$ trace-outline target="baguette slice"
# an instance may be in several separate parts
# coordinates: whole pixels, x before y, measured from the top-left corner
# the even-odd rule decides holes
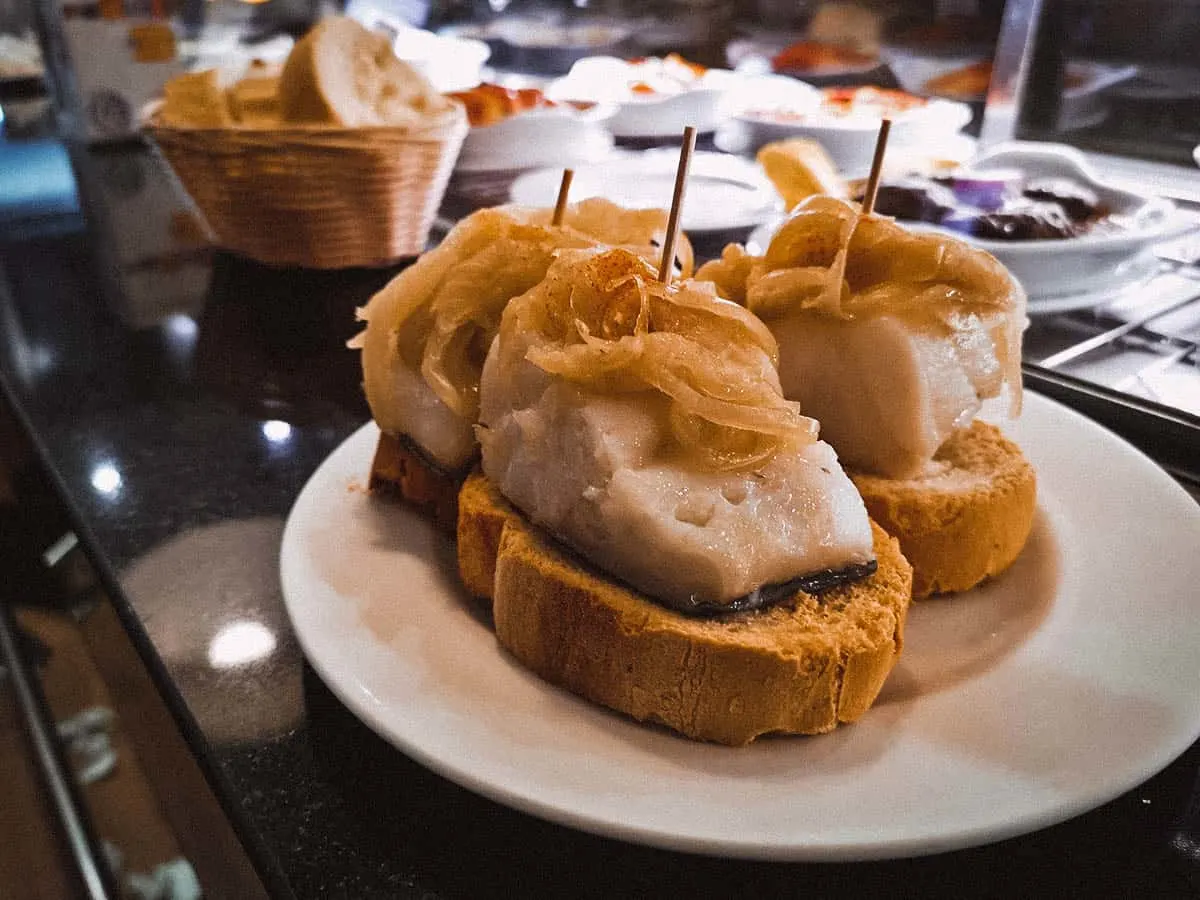
[[[464,483],[459,502],[458,550],[461,578],[472,593],[492,599],[495,629],[500,644],[543,679],[639,720],[661,723],[691,738],[738,746],[767,733],[818,734],[857,719],[870,707],[899,656],[911,591],[911,571],[895,540],[873,525],[878,571],[868,579],[829,591],[818,598],[799,592],[793,600],[762,611],[702,620],[682,616],[595,572],[527,522],[483,475],[474,473]]]
[[[920,599],[936,593],[964,591],[1003,571],[1017,558],[1031,531],[1036,501],[1036,475],[1017,445],[1004,437],[999,428],[977,420],[968,428],[957,431],[937,452],[933,461],[946,467],[936,475],[909,479],[891,479],[847,471],[862,495],[870,517],[898,540],[902,552],[913,567],[913,596]]]
[[[163,88],[164,96],[161,114],[164,124],[175,127],[227,128],[233,124],[220,74],[217,70],[211,69],[193,73],[183,73],[167,81]]]
[[[441,96],[419,72],[395,56],[390,40],[347,17],[332,16],[324,19],[297,43],[288,57],[279,79],[279,101],[283,120],[293,123],[308,123],[349,128],[395,125],[417,125],[426,117],[447,112],[453,104]]]
[[[457,506],[459,488],[466,473],[458,474],[447,471],[433,464],[408,441],[401,437],[381,431],[372,462],[368,485],[370,491],[399,498],[432,518],[436,525],[444,531],[453,532],[458,517]]]

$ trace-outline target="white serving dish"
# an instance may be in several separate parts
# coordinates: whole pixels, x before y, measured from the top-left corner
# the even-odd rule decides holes
[[[491,125],[472,127],[461,149],[455,168],[455,173],[466,173],[527,170],[541,167],[593,163],[604,159],[612,152],[614,141],[605,124],[614,112],[612,106],[599,106],[583,111],[567,106],[525,110]]]
[[[739,112],[737,120],[747,132],[751,148],[756,149],[769,142],[791,138],[807,138],[820,142],[843,175],[851,179],[865,177],[869,171],[881,122],[881,116],[858,116],[836,117],[819,113],[820,93],[809,88],[811,95],[794,91],[784,98],[777,94],[760,96],[756,107]],[[973,113],[966,104],[943,100],[933,100],[921,108],[909,110],[894,117],[888,145],[895,152],[928,151],[929,155],[936,157],[939,143],[949,143],[970,120]],[[770,115],[771,109],[782,109],[806,118],[785,122]]]
[[[723,232],[748,230],[779,215],[783,209],[780,199],[757,165],[749,161],[721,153],[699,152],[693,154],[680,226],[687,232]],[[673,148],[617,155],[602,164],[577,168],[571,190],[572,202],[599,195],[628,208],[668,208],[671,204],[679,152]],[[556,198],[561,176],[561,165],[524,174],[513,183],[510,198],[514,203],[531,206],[552,206]]]
[[[727,70],[709,69],[692,84],[652,94],[643,95],[632,92],[628,85],[640,80],[639,66],[615,57],[597,56],[575,62],[568,74],[546,86],[546,96],[559,101],[587,101],[614,105],[615,110],[607,125],[612,134],[621,138],[656,138],[677,136],[689,124],[701,132],[711,132],[729,116],[724,101],[728,93],[740,84],[738,76]]]
[[[1031,142],[1013,142],[999,145],[977,157],[969,167],[974,171],[1017,169],[1030,178],[1057,177],[1071,178],[1091,188],[1125,225],[1120,232],[1095,233],[1062,240],[1000,241],[963,238],[997,256],[1023,285],[1031,299],[1070,295],[1100,290],[1110,285],[1116,273],[1127,269],[1130,262],[1152,251],[1153,245],[1194,225],[1194,218],[1179,212],[1169,200],[1112,186],[1097,175],[1079,151],[1069,147]]]
[[[402,20],[381,10],[370,3],[351,0],[346,13],[361,22],[367,28],[385,33],[391,38],[393,49],[397,57],[407,62],[419,71],[442,93],[466,90],[480,84],[483,65],[491,54],[491,49],[484,41],[451,35],[441,35],[413,27]]]
[[[431,524],[398,504],[377,503],[362,487],[379,434],[373,423],[363,427],[317,468],[289,514],[279,552],[282,594],[295,635],[315,671],[350,710],[412,760],[479,794],[536,816],[616,839],[694,853],[784,861],[846,861],[934,854],[1017,836],[1083,813],[1135,788],[1185,751],[1200,735],[1200,618],[1196,614],[1196,586],[1200,581],[1200,510],[1178,483],[1135,449],[1077,413],[1031,392],[1021,417],[1003,426],[1038,472],[1038,510],[1031,539],[1011,569],[956,598],[912,604],[902,656],[874,707],[856,723],[819,737],[763,739],[743,749],[689,741],[664,729],[640,724],[546,683],[499,648],[488,618],[458,584],[453,549]]]

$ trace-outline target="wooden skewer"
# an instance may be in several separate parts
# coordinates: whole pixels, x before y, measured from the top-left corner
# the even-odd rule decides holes
[[[687,126],[684,130],[683,139],[674,189],[674,194],[667,226],[667,231],[658,276],[660,283],[670,284],[673,267],[682,208],[691,159],[695,147],[696,131],[693,126]]]
[[[883,118],[875,147],[874,156],[862,204],[862,215],[870,215],[873,211],[880,180],[883,160],[892,122],[890,118]]]
[[[562,178],[552,219],[552,225],[557,226],[561,225],[563,220],[568,199],[569,192],[573,179],[574,173],[573,169],[567,168],[563,171]]]

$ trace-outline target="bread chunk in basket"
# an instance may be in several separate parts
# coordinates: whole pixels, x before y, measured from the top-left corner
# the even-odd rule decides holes
[[[463,105],[438,93],[420,73],[396,58],[387,39],[344,17],[326,18],[296,44],[282,68],[258,65],[241,72],[209,71],[185,74],[165,85],[164,100],[147,110],[144,125],[209,223],[220,247],[270,265],[327,268],[386,265],[422,253],[468,126]]]

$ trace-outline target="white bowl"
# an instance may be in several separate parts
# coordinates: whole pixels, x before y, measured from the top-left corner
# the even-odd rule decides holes
[[[1079,151],[1066,146],[1031,142],[1012,142],[998,145],[975,159],[969,167],[974,171],[1015,168],[1031,178],[1064,177],[1081,183],[1095,191],[1103,203],[1124,223],[1120,231],[1095,233],[1059,240],[998,241],[964,237],[967,241],[988,251],[1003,263],[1025,287],[1031,299],[1101,290],[1113,280],[1113,275],[1139,256],[1151,252],[1153,245],[1196,225],[1196,218],[1178,211],[1171,200],[1134,192],[1113,186],[1100,178]]]
[[[612,106],[597,106],[583,112],[567,106],[527,110],[508,117],[492,125],[472,127],[465,140],[455,166],[455,172],[519,171],[553,165],[558,166],[599,161],[611,153],[614,141],[605,124],[614,112]]]
[[[439,47],[413,47],[397,43],[396,52],[398,57],[408,62],[419,71],[442,93],[467,90],[481,83],[483,66],[491,54],[491,50],[486,43],[477,40],[460,38],[453,39],[436,37],[443,45]]]
[[[623,138],[659,138],[676,136],[689,124],[700,132],[711,132],[729,116],[723,101],[728,93],[740,83],[735,73],[726,70],[710,69],[693,83],[673,91],[642,95],[629,90],[630,83],[639,80],[637,65],[615,57],[599,56],[581,60],[573,66],[568,74],[547,86],[546,95],[552,99],[596,102],[615,105],[615,112],[607,124],[613,135]]]
[[[1011,241],[984,240],[922,223],[903,222],[909,230],[947,233],[989,252],[1007,267],[1027,291],[1031,313],[1056,311],[1097,305],[1120,287],[1145,279],[1153,266],[1153,246],[1200,225],[1200,218],[1177,210],[1170,200],[1120,189],[1100,179],[1077,150],[1066,146],[1028,142],[1003,143],[972,160],[970,171],[1017,170],[1029,178],[1066,177],[1090,187],[1113,212],[1128,223],[1121,231],[1089,234],[1067,239]],[[770,222],[752,233],[746,244],[752,253],[762,254],[783,220]]]
[[[766,105],[740,112],[737,119],[747,131],[751,148],[755,149],[771,141],[793,138],[814,139],[823,146],[843,176],[852,179],[865,177],[869,171],[881,122],[880,116],[855,116],[839,117],[823,114],[815,107],[771,107]],[[901,152],[926,151],[937,156],[939,144],[949,144],[973,114],[966,104],[943,100],[932,100],[924,106],[904,112],[894,117],[888,147]],[[772,109],[782,109],[797,116],[795,121],[772,116]]]
[[[404,21],[377,8],[368,0],[350,0],[346,13],[361,22],[366,28],[386,34],[391,40],[393,49],[397,57],[407,62],[420,72],[442,93],[466,90],[480,83],[482,68],[492,51],[482,40],[439,34],[413,27]]]

